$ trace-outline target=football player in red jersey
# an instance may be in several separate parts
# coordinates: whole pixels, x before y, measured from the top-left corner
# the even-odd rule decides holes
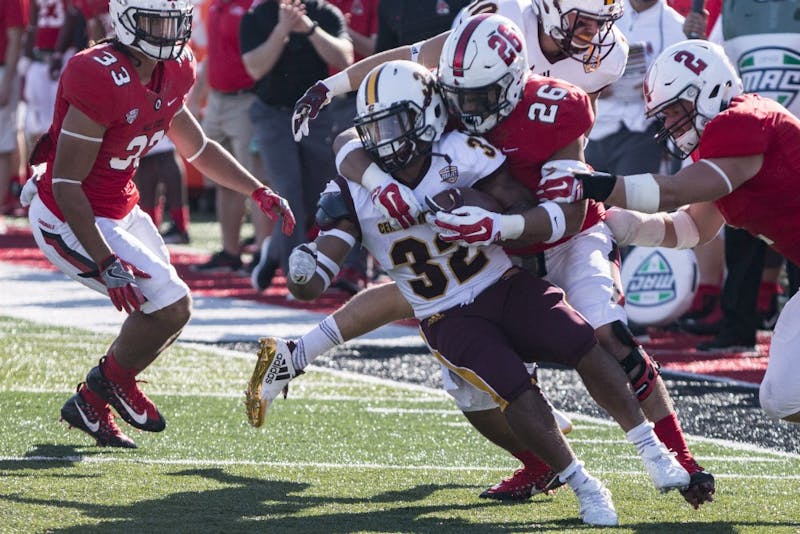
[[[506,154],[513,177],[535,190],[543,171],[558,174],[564,169],[583,167],[583,135],[594,119],[587,95],[575,86],[553,79],[527,74],[524,57],[524,39],[512,22],[500,16],[478,15],[454,31],[445,44],[438,74],[451,107],[472,133],[485,133],[488,140]],[[519,227],[483,213],[472,220],[442,213],[438,217],[444,239],[457,240],[469,233],[468,243],[491,242],[497,239],[513,239],[530,243],[539,241],[544,231],[547,245],[518,250],[528,257],[544,248],[549,279],[566,290],[571,302],[595,328],[603,346],[617,358],[628,373],[644,411],[655,424],[656,432],[692,476],[691,486],[683,495],[693,506],[712,499],[714,488],[713,477],[697,464],[688,449],[670,399],[656,366],[625,327],[626,317],[617,300],[616,267],[608,258],[616,251],[609,229],[602,224],[603,206],[593,202],[584,220],[584,211],[563,212],[555,203],[544,203],[526,213],[527,223],[522,234],[510,235],[507,229]],[[502,428],[506,426],[492,400],[474,393],[468,384],[449,384],[446,372],[442,380],[466,416],[483,434],[522,460],[525,470],[483,494],[489,498],[524,499],[544,489],[538,481],[547,479],[547,468]],[[393,304],[400,295],[390,286],[379,286],[359,295],[335,314],[322,330],[334,341],[356,337],[398,317],[399,306]],[[400,198],[406,208],[416,204],[412,192],[369,163],[355,138],[344,145],[341,137],[336,143],[341,172],[349,178],[370,179],[390,191],[396,200],[382,207],[388,220],[410,221],[408,214],[396,209]],[[313,333],[308,346],[333,347],[317,342],[322,334]],[[331,323],[336,323],[340,332],[333,330]]]
[[[645,82],[646,109],[649,116],[660,117],[664,124],[660,134],[681,157],[692,156],[694,162],[673,176],[643,174],[628,176],[579,175],[543,181],[542,194],[556,201],[593,198],[630,211],[615,208],[609,211],[609,222],[626,243],[687,248],[706,241],[715,235],[723,222],[742,228],[770,243],[773,248],[793,262],[800,262],[800,195],[795,180],[800,170],[800,121],[777,102],[752,94],[743,94],[742,83],[721,47],[702,40],[691,40],[678,43],[664,50],[649,69]],[[796,294],[784,307],[774,331],[767,370],[760,388],[759,402],[769,416],[800,424],[800,359],[797,354],[800,338],[800,298]],[[680,208],[671,214],[658,211]]]
[[[110,0],[110,10],[116,38],[75,54],[65,69],[59,85],[52,124],[35,149],[31,162],[46,164],[38,182],[38,196],[28,189],[29,217],[35,241],[49,260],[71,278],[110,297],[116,308],[129,314],[106,354],[60,411],[64,420],[91,435],[100,446],[135,447],[135,443],[116,426],[109,404],[132,426],[147,431],[161,432],[166,424],[159,411],[137,386],[136,376],[176,339],[192,313],[188,286],[178,277],[162,239],[150,218],[137,207],[139,195],[132,178],[140,160],[167,132],[181,154],[203,173],[224,186],[251,196],[270,218],[283,217],[283,232],[291,233],[295,220],[286,201],[265,187],[218,144],[209,140],[183,103],[195,77],[195,60],[188,46],[193,8],[190,0]]]

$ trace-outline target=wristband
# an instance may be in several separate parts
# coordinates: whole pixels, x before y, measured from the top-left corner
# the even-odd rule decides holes
[[[543,208],[548,214],[551,226],[551,234],[549,238],[544,241],[544,243],[553,243],[561,239],[565,235],[566,229],[566,222],[564,213],[562,207],[558,203],[551,201],[547,201],[539,205],[539,207]]]
[[[419,63],[419,57],[422,47],[426,41],[424,40],[415,43],[410,46],[410,61],[417,63]]]
[[[314,33],[318,27],[318,22],[314,20],[309,30],[305,33],[303,35],[307,37],[311,36]]]
[[[659,186],[652,174],[647,173],[645,174],[634,175],[622,177],[625,185],[626,205],[627,208],[648,213],[653,213],[659,211],[660,199],[660,191]]]
[[[361,180],[361,185],[369,191],[381,186],[385,181],[388,174],[381,170],[377,164],[373,162],[367,168],[362,175]]]
[[[317,266],[316,273],[322,278],[324,287],[323,291],[328,288],[332,280],[338,274],[340,269],[339,265],[326,255],[320,252],[317,252]]]
[[[610,195],[617,181],[618,176],[602,173],[594,173],[590,174],[575,174],[582,181],[583,195],[583,199],[592,199],[601,202],[605,201]]]
[[[343,175],[341,168],[342,163],[347,156],[353,151],[358,149],[363,148],[363,144],[361,143],[360,139],[352,139],[340,148],[336,155],[335,163],[337,172],[341,175]]]
[[[347,93],[352,91],[352,89],[349,77],[345,71],[341,71],[321,81],[327,87],[331,97]]]
[[[505,240],[511,240],[516,239],[524,233],[525,225],[524,215],[516,214],[514,215],[503,215],[501,220],[500,239]]]
[[[344,231],[337,228],[319,232],[319,236],[328,236],[337,238],[347,243],[351,248],[355,246],[356,242],[356,238],[352,235]]]

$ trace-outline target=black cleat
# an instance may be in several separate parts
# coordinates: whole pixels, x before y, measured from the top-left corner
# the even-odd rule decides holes
[[[165,421],[153,402],[140,390],[135,380],[131,380],[127,385],[107,380],[99,365],[91,369],[87,376],[86,383],[92,391],[111,405],[126,422],[138,429],[153,432],[161,432],[165,427]]]
[[[117,425],[110,408],[106,405],[101,413],[82,397],[79,390],[86,385],[82,382],[78,387],[78,392],[65,403],[61,409],[61,419],[67,422],[70,428],[77,428],[95,438],[97,446],[106,447],[137,448],[135,442],[123,433]]]

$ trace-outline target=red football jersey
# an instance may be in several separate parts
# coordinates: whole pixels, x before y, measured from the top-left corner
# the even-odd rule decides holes
[[[594,120],[594,113],[588,95],[578,87],[561,80],[531,74],[525,85],[523,96],[513,112],[484,137],[506,155],[510,172],[514,178],[535,192],[541,178],[541,167],[557,152],[573,142],[590,128]],[[604,212],[602,204],[591,201],[583,229],[594,225],[602,219]],[[567,237],[553,244],[537,244],[524,249],[509,251],[517,254],[538,252],[570,239]]]
[[[744,156],[764,154],[763,164],[758,173],[731,193],[714,202],[729,224],[744,229],[756,236],[761,236],[774,243],[772,247],[795,263],[800,263],[800,188],[797,181],[800,174],[800,121],[778,103],[754,94],[745,94],[733,99],[730,106],[708,123],[702,134],[698,149],[698,155],[700,159]]]
[[[74,106],[93,120],[107,127],[97,158],[82,186],[96,216],[119,219],[127,215],[138,202],[139,194],[132,180],[140,160],[167,132],[174,116],[182,107],[187,94],[195,79],[195,60],[188,46],[177,60],[159,62],[146,86],[141,83],[130,58],[108,42],[77,53],[68,63],[60,79],[56,100],[53,122],[47,134],[51,141],[45,154],[47,169],[39,185],[39,194],[47,207],[63,221],[63,216],[52,195],[52,168],[55,157],[55,147],[68,107]]]

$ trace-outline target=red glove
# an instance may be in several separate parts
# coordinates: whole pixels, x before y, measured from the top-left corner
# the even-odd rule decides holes
[[[315,119],[318,115],[320,110],[330,102],[330,90],[322,81],[318,81],[304,93],[304,94],[296,103],[293,111],[292,120],[292,129],[295,141],[299,142],[303,136],[307,136],[309,132],[309,121]]]
[[[581,178],[567,174],[559,174],[559,175],[543,177],[536,192],[536,196],[540,202],[545,201],[553,201],[561,203],[570,203],[584,199],[583,183]]]
[[[377,187],[371,191],[371,198],[374,205],[391,221],[396,221],[401,227],[405,229],[417,224],[417,218],[422,211],[422,209],[410,189],[406,186],[393,180],[380,187]]]
[[[150,275],[142,271],[131,264],[123,261],[112,253],[99,264],[100,278],[107,288],[108,294],[112,302],[119,311],[125,310],[128,314],[140,310],[142,305],[146,300],[136,282],[135,277],[150,279]]]
[[[295,217],[287,201],[282,197],[278,195],[268,188],[263,186],[251,193],[251,198],[256,202],[263,213],[272,220],[276,220],[280,216],[282,216],[282,232],[287,235],[291,235],[296,224]]]

